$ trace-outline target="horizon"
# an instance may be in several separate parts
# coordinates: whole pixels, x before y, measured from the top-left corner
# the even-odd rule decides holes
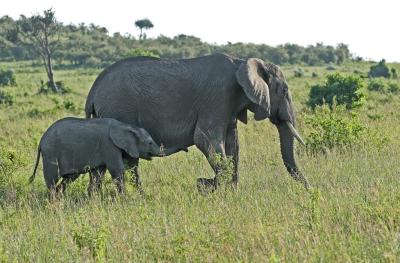
[[[383,0],[377,5],[371,4],[376,2],[368,1],[357,3],[348,3],[343,0],[325,3],[315,0],[306,0],[301,3],[285,0],[278,3],[250,0],[247,5],[238,5],[224,1],[214,2],[207,0],[190,7],[186,1],[174,0],[167,2],[159,2],[155,0],[135,3],[131,2],[125,4],[123,0],[115,0],[111,6],[103,3],[80,2],[72,0],[67,3],[61,1],[41,0],[33,2],[17,0],[10,3],[5,4],[0,12],[0,17],[7,15],[17,20],[21,15],[30,16],[50,8],[54,10],[58,21],[66,25],[83,23],[87,25],[92,24],[107,28],[110,35],[117,32],[123,35],[128,34],[137,37],[139,30],[134,26],[134,22],[139,19],[148,18],[153,22],[154,28],[145,32],[149,38],[155,38],[161,35],[172,37],[181,34],[195,36],[208,43],[221,45],[240,42],[244,43],[265,44],[271,46],[276,46],[288,43],[306,46],[322,43],[326,45],[337,46],[340,42],[348,45],[351,53],[364,59],[377,61],[384,59],[388,62],[400,62],[400,38],[396,37],[395,31],[396,21],[396,11],[400,5],[393,0]],[[331,14],[339,14],[337,20],[326,15],[327,11]],[[97,12],[89,12],[95,4]],[[277,25],[267,21],[279,21]],[[220,11],[229,8],[229,12]]]

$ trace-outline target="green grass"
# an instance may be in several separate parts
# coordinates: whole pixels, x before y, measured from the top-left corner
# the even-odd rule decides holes
[[[49,203],[41,169],[34,184],[28,185],[28,179],[32,172],[38,142],[42,134],[51,123],[64,116],[83,116],[84,102],[91,84],[100,70],[93,69],[60,70],[55,72],[56,80],[63,80],[73,93],[65,95],[37,95],[40,79],[46,79],[42,68],[32,67],[29,62],[19,63],[0,63],[0,68],[12,67],[16,71],[18,86],[2,88],[15,96],[16,102],[11,106],[0,105],[0,156],[4,158],[0,170],[0,262],[130,261],[135,262],[162,261],[228,262],[237,261],[270,262],[366,262],[398,262],[400,258],[400,116],[399,112],[400,100],[399,96],[369,92],[366,105],[357,111],[363,124],[388,140],[386,144],[366,143],[346,152],[333,150],[329,154],[310,156],[299,146],[296,151],[300,167],[314,187],[312,191],[306,192],[301,185],[290,178],[283,166],[280,156],[277,132],[271,123],[250,121],[248,125],[240,124],[240,185],[238,191],[221,190],[207,196],[198,194],[195,183],[196,178],[214,176],[207,162],[196,148],[190,148],[188,153],[180,153],[170,157],[155,159],[151,162],[141,161],[140,171],[146,196],[142,196],[129,184],[125,196],[114,198],[115,190],[109,175],[104,185],[103,197],[88,198],[86,192],[89,176],[83,176],[69,188],[61,200]],[[329,72],[323,67],[303,67],[306,76],[294,79],[294,71],[298,66],[284,67],[295,102],[300,133],[307,137],[308,128],[304,121],[305,114],[311,114],[305,106],[310,86],[322,82]],[[337,71],[352,74],[357,70],[368,73],[369,63],[349,64],[337,67]],[[75,107],[66,109],[64,101],[73,102]],[[318,77],[312,78],[312,72],[318,72]]]

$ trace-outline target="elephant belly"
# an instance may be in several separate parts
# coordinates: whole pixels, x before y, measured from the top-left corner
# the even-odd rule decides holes
[[[152,137],[157,144],[167,147],[188,147],[193,145],[193,137],[196,124],[196,118],[192,115],[196,115],[189,109],[182,109],[182,111],[176,112],[171,112],[167,109],[157,111],[156,109],[162,109],[164,108],[160,105],[150,109],[142,110],[131,106],[133,105],[120,105],[118,110],[111,108],[103,108],[100,117],[105,118],[113,118],[136,127],[144,128]]]
[[[69,174],[80,174],[85,173],[89,171],[104,165],[103,163],[99,161],[97,157],[93,156],[81,156],[77,153],[72,153],[71,155],[65,156],[61,156],[58,160],[59,164],[59,172],[61,176]]]

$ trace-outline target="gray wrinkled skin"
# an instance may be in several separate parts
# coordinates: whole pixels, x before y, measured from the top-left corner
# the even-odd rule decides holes
[[[115,63],[101,73],[94,83],[87,98],[85,111],[87,118],[103,118],[110,117],[132,125],[145,128],[158,144],[162,144],[167,147],[184,148],[194,145],[205,155],[216,174],[214,179],[198,178],[198,186],[216,189],[221,168],[215,160],[215,154],[219,154],[222,158],[231,157],[235,168],[232,177],[232,185],[237,186],[238,178],[239,150],[237,128],[237,119],[247,124],[247,110],[254,112],[256,120],[270,119],[279,130],[282,157],[288,172],[297,180],[302,181],[307,189],[308,183],[299,170],[294,158],[293,136],[285,122],[289,122],[295,126],[295,117],[293,105],[287,83],[281,70],[276,65],[257,59],[242,60],[222,54],[218,54],[193,59],[171,60],[132,58]],[[131,166],[138,167],[136,163]]]
[[[43,171],[46,184],[50,190],[60,191],[64,191],[68,183],[77,179],[79,175],[88,172],[90,173],[91,182],[88,189],[89,194],[100,187],[101,179],[107,168],[121,193],[123,190],[123,177],[125,169],[123,159],[129,159],[132,163],[139,158],[150,159],[154,156],[161,156],[170,154],[176,151],[173,147],[167,151],[163,152],[147,131],[141,128],[134,128],[131,126],[110,118],[95,119],[64,118],[52,124],[42,137],[39,144],[37,158],[34,172],[29,181],[33,182],[41,152],[43,161]],[[60,178],[64,179],[58,186],[57,184]]]

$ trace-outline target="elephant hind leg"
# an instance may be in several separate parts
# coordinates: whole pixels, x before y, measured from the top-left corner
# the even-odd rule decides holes
[[[59,179],[58,163],[56,159],[52,160],[48,160],[47,158],[43,158],[43,172],[46,185],[50,191],[54,191],[56,190],[56,186]]]

